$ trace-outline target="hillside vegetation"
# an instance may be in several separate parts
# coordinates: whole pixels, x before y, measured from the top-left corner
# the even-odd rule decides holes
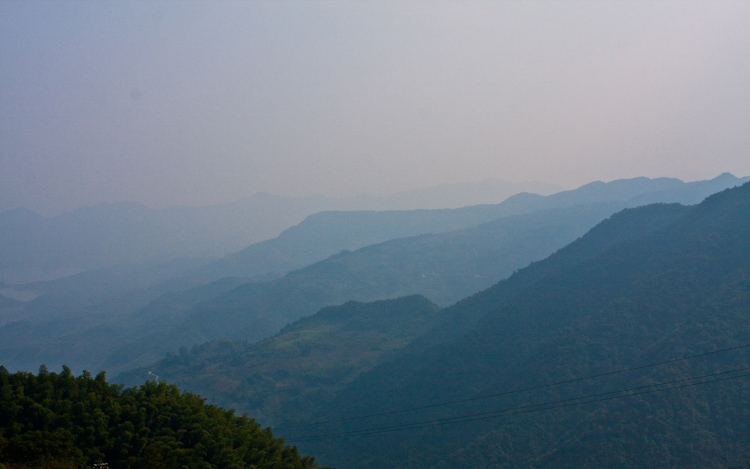
[[[77,468],[105,462],[112,468],[252,468],[297,469],[318,467],[313,458],[300,456],[296,448],[284,445],[283,440],[274,438],[270,429],[263,429],[251,419],[212,405],[206,405],[203,399],[193,394],[180,392],[176,386],[150,381],[138,388],[125,389],[107,383],[103,372],[92,378],[87,372],[75,378],[67,366],[58,374],[41,367],[38,375],[23,373],[10,374],[0,367],[0,467],[17,468]]]
[[[348,302],[344,305],[324,308],[315,315],[303,318],[287,326],[275,336],[256,343],[220,339],[172,354],[158,363],[117,376],[117,380],[129,384],[143,383],[155,373],[161,378],[209,398],[212,402],[246,412],[265,425],[283,425],[298,422],[312,416],[327,400],[362,373],[390,358],[393,354],[424,333],[440,320],[440,308],[425,297],[415,296],[369,303]]]

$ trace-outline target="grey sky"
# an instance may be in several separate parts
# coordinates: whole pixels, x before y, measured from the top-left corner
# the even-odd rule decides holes
[[[750,173],[750,2],[606,2],[227,2],[27,2],[0,0],[0,210],[21,204],[45,214],[104,201],[135,200],[154,206],[219,203],[263,191],[284,195],[388,193],[447,182],[499,178],[513,181],[540,180],[570,187],[591,181],[638,176],[671,176],[689,180],[711,178],[726,170],[742,177]]]

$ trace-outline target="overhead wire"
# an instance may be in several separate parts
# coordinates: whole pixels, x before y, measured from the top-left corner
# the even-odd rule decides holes
[[[504,396],[538,390],[561,385],[574,383],[629,372],[660,366],[707,356],[720,353],[750,348],[750,343],[736,346],[668,360],[627,368],[620,369],[593,375],[565,380],[534,386],[513,390],[461,399],[441,402],[432,404],[382,412],[348,417],[338,419],[324,420],[295,425],[275,427],[274,431],[293,429],[328,424],[345,422],[383,416],[387,416],[445,406]]]
[[[628,398],[636,396],[732,380],[745,377],[750,377],[750,373],[718,378],[719,376],[746,371],[750,371],[750,366],[736,369],[699,376],[617,390],[534,404],[530,404],[484,412],[431,420],[352,431],[315,435],[297,438],[287,437],[290,441],[299,442],[355,436],[362,436],[443,425],[461,423],[538,412],[599,402]],[[689,381],[704,380],[697,382]]]

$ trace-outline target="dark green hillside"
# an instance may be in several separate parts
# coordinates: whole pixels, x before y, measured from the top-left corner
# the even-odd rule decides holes
[[[127,389],[106,383],[103,372],[93,378],[87,372],[76,378],[66,366],[60,374],[50,372],[43,366],[37,376],[21,372],[12,375],[0,367],[0,467],[19,468],[77,468],[105,462],[112,468],[170,468],[179,467],[202,468],[317,468],[314,458],[300,456],[295,447],[285,446],[283,440],[275,439],[269,429],[264,430],[251,419],[212,405],[206,405],[203,399],[193,394],[180,392],[175,386],[151,381],[140,387]]]
[[[127,383],[143,382],[156,374],[161,378],[209,398],[212,402],[247,412],[263,423],[271,425],[287,424],[308,418],[337,391],[361,374],[383,361],[430,328],[439,318],[439,307],[420,295],[369,303],[349,302],[341,306],[324,308],[315,315],[303,318],[288,326],[275,336],[257,343],[234,342],[227,339],[213,341],[169,357],[154,365],[119,376],[118,380]]]
[[[652,219],[662,210],[649,207],[627,211],[550,258],[531,266],[496,286],[445,311],[447,317],[479,317],[475,326],[452,335],[442,331],[442,340],[421,342],[426,348],[409,347],[396,358],[361,376],[313,419],[326,420],[391,411],[501,393],[750,344],[750,184],[717,194],[664,224]],[[286,436],[331,464],[351,467],[725,467],[750,452],[750,378],[747,371],[750,349],[745,348],[573,383],[374,418],[286,431]],[[650,393],[604,401],[509,416],[369,435],[306,441],[305,437],[476,414],[716,374],[729,380],[706,384],[690,380],[681,383],[697,385],[668,391]],[[629,217],[640,217],[642,222],[661,227],[635,239],[618,235],[637,226]],[[597,254],[596,242],[616,241]]]

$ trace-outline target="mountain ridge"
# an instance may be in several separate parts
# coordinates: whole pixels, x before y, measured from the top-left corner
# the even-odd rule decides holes
[[[750,343],[747,315],[750,286],[750,184],[717,193],[646,236],[617,243],[575,265],[546,274],[528,286],[503,297],[501,284],[512,282],[513,277],[482,293],[489,308],[473,328],[417,353],[406,352],[362,375],[321,412],[325,420],[435,403],[541,385]],[[318,449],[320,457],[348,467],[378,467],[398,460],[400,467],[486,467],[494,465],[553,467],[722,467],[748,448],[741,436],[747,431],[748,401],[741,381],[732,381],[718,387],[692,387],[680,393],[657,393],[601,405],[577,406],[515,418],[489,420],[450,431],[425,429],[395,434],[347,438],[347,446],[359,448],[346,456],[325,441],[300,443],[302,447]],[[737,353],[646,369],[634,376],[612,376],[605,389],[586,382],[533,391],[534,402],[552,400],[718,372],[743,365],[747,354]],[[438,414],[447,417],[488,410],[485,400],[451,406]],[[524,405],[525,394],[496,397],[490,409]],[[425,410],[412,414],[412,420],[436,419],[435,413]],[[382,420],[379,425],[394,425],[399,420]],[[429,455],[426,462],[412,454]]]
[[[386,197],[367,197],[356,199],[336,199],[322,196],[286,197],[260,193],[231,202],[197,207],[177,206],[156,209],[139,202],[124,201],[85,206],[53,216],[42,216],[22,207],[0,212],[0,281],[19,284],[32,281],[49,280],[90,270],[122,265],[151,265],[181,257],[218,257],[241,249],[247,245],[275,237],[283,230],[300,222],[308,215],[326,210],[339,209],[410,208],[421,194],[441,194],[450,189],[466,191],[473,187],[483,187],[480,183],[432,188]],[[536,183],[512,183],[498,181],[486,190],[477,192],[473,197],[477,200],[496,203],[521,190],[554,191],[553,186]]]
[[[59,367],[58,359],[76,368],[121,370],[155,361],[171,350],[227,335],[239,339],[241,330],[250,333],[245,339],[260,339],[276,332],[287,323],[305,315],[314,314],[319,308],[353,299],[368,301],[421,292],[444,306],[485,287],[534,260],[542,258],[582,234],[595,223],[630,203],[619,201],[609,207],[570,209],[568,218],[559,210],[556,225],[543,221],[547,215],[537,211],[537,215],[521,215],[526,232],[501,224],[516,223],[509,219],[492,228],[492,222],[484,228],[475,227],[477,237],[466,232],[423,236],[354,252],[341,252],[319,266],[268,282],[279,274],[255,278],[266,283],[240,287],[255,298],[251,303],[243,303],[243,295],[227,296],[208,308],[189,302],[190,294],[180,301],[178,292],[214,281],[214,276],[201,283],[188,279],[143,289],[143,282],[155,276],[134,273],[135,287],[123,288],[128,277],[114,276],[114,283],[100,273],[92,272],[80,278],[91,278],[100,283],[96,288],[89,282],[67,285],[62,281],[56,281],[42,287],[48,292],[21,307],[32,314],[4,315],[10,322],[0,329],[1,355],[7,366],[32,366],[38,359]],[[446,213],[465,224],[493,218],[504,210],[514,213],[536,209],[539,205],[513,206],[497,206],[480,206]],[[404,226],[424,227],[410,218],[415,214],[431,220],[432,231],[447,227],[440,217],[445,211],[396,212]],[[292,249],[339,231],[338,225],[322,225],[312,238],[299,228],[288,232],[298,234],[287,240]],[[622,187],[628,185],[627,180],[614,183],[595,184],[604,199],[622,197]],[[638,179],[640,187],[625,195],[636,195],[662,186],[663,180],[652,183],[647,179]],[[221,317],[237,316],[242,326],[232,327],[206,318],[219,313]],[[327,212],[311,219],[334,217],[345,225],[353,214]],[[374,213],[382,218],[370,219],[365,228],[383,224],[393,213]],[[591,195],[575,197],[575,192],[567,192],[565,203],[588,202]],[[387,237],[407,234],[400,229],[386,228]],[[167,317],[181,322],[174,327],[164,330]],[[22,356],[30,358],[29,365],[13,365]],[[328,276],[326,287],[314,278],[323,274]],[[501,246],[492,246],[494,236],[503,236]],[[172,297],[167,302],[156,301],[163,292]],[[461,243],[466,243],[463,249],[473,246],[466,256],[461,254]],[[368,219],[370,212],[359,212],[353,215]],[[258,322],[251,324],[250,314],[258,315]],[[92,363],[90,357],[102,360],[102,364]],[[430,254],[429,249],[437,249],[437,255]],[[280,296],[272,299],[272,290]],[[667,185],[680,184],[670,180]]]

